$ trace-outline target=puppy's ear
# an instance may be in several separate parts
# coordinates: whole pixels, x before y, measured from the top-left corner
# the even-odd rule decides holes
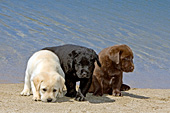
[[[33,79],[33,81],[36,91],[39,91],[40,90],[40,86],[43,80],[42,81],[42,77],[41,77],[37,75],[37,77],[36,75]]]
[[[65,86],[65,80],[61,75],[58,79],[58,83],[60,83],[59,86],[59,93],[62,93]]]
[[[111,49],[109,52],[108,57],[109,55],[109,59],[111,59],[114,63],[119,64],[120,60],[120,51],[118,50]]]
[[[72,70],[74,63],[74,58],[78,56],[80,53],[78,50],[73,50],[69,55],[67,59],[67,63],[66,61],[67,64],[63,64],[65,65],[64,69],[65,67],[65,72],[67,73],[71,70]]]
[[[101,67],[101,62],[100,64],[99,58],[95,51],[93,49],[92,51],[93,55],[93,59],[97,61],[98,66]]]
[[[99,67],[101,67],[101,63],[100,63],[97,53],[96,56],[96,60]]]
[[[96,60],[99,67],[101,67],[101,63],[100,63],[98,55],[95,53],[95,60]]]

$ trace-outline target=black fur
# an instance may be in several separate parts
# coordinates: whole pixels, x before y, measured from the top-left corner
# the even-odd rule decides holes
[[[94,62],[97,61],[97,63],[100,67],[101,65],[99,61],[98,56],[94,50],[84,47],[76,45],[67,44],[67,45],[52,47],[47,47],[42,50],[49,50],[53,52],[59,57],[61,65],[62,68],[65,73],[65,82],[67,89],[67,91],[66,96],[71,97],[75,97],[76,100],[83,101],[85,100],[86,93],[87,93],[91,84],[92,80],[92,76],[94,68]],[[80,86],[78,92],[76,92],[76,82],[79,81],[80,81]]]

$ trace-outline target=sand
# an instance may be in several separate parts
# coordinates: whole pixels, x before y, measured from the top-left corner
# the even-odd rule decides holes
[[[23,88],[23,84],[0,84],[0,113],[6,112],[29,113],[60,113],[112,113],[116,112],[127,113],[145,113],[152,112],[161,113],[159,112],[166,113],[170,113],[170,89],[141,89],[133,88],[129,91],[123,92],[123,97],[116,97],[109,95],[105,95],[101,97],[92,96],[91,92],[87,94],[87,101],[83,102],[79,102],[74,100],[74,99],[66,97],[61,98],[60,97],[56,103],[46,103],[39,101],[37,102],[32,100],[32,95],[30,96],[20,96],[20,92],[21,92]]]

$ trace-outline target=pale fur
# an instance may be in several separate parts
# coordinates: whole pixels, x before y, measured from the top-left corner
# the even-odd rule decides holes
[[[48,100],[52,99],[51,103],[52,102],[55,102],[57,99],[57,97],[63,97],[63,89],[65,86],[65,75],[60,65],[60,62],[58,57],[53,52],[46,50],[40,50],[32,55],[28,61],[27,66],[27,68],[25,74],[25,82],[23,92],[22,90],[21,95],[28,96],[30,95],[32,89],[33,96],[33,100],[37,101],[40,100],[44,102],[48,102]],[[45,90],[47,91],[44,91]]]

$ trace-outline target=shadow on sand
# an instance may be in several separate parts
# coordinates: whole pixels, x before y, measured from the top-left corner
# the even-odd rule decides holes
[[[124,92],[122,91],[123,96],[128,96],[133,98],[144,99],[149,99],[151,97],[147,97],[143,96],[130,93],[126,92]]]
[[[108,94],[104,94],[103,96],[93,96],[93,94],[92,93],[88,93],[86,96],[86,100],[90,102],[91,103],[95,104],[102,103],[111,103],[115,102],[115,100],[109,97],[108,98]],[[122,91],[122,95],[123,95],[122,99],[123,97],[128,96],[132,98],[143,99],[149,99],[150,97],[143,96],[130,93]],[[74,98],[72,98],[64,96],[63,98],[58,98],[57,101],[58,103],[65,102],[74,102],[75,101]],[[110,94],[109,96],[111,96]],[[115,97],[114,95],[113,97]]]
[[[106,96],[108,95],[98,96],[93,96],[92,93],[88,93],[86,99],[91,103],[97,103],[95,104],[100,103],[110,103],[115,102],[115,100],[108,97]]]
[[[106,94],[102,96],[93,96],[92,93],[88,93],[86,99],[91,103],[97,103],[95,104],[100,103],[110,103],[115,102],[115,100],[109,97],[106,97],[109,95]],[[130,93],[126,92],[124,92],[122,91],[123,96],[128,96],[133,98],[142,99],[149,99],[150,97],[143,96]]]

